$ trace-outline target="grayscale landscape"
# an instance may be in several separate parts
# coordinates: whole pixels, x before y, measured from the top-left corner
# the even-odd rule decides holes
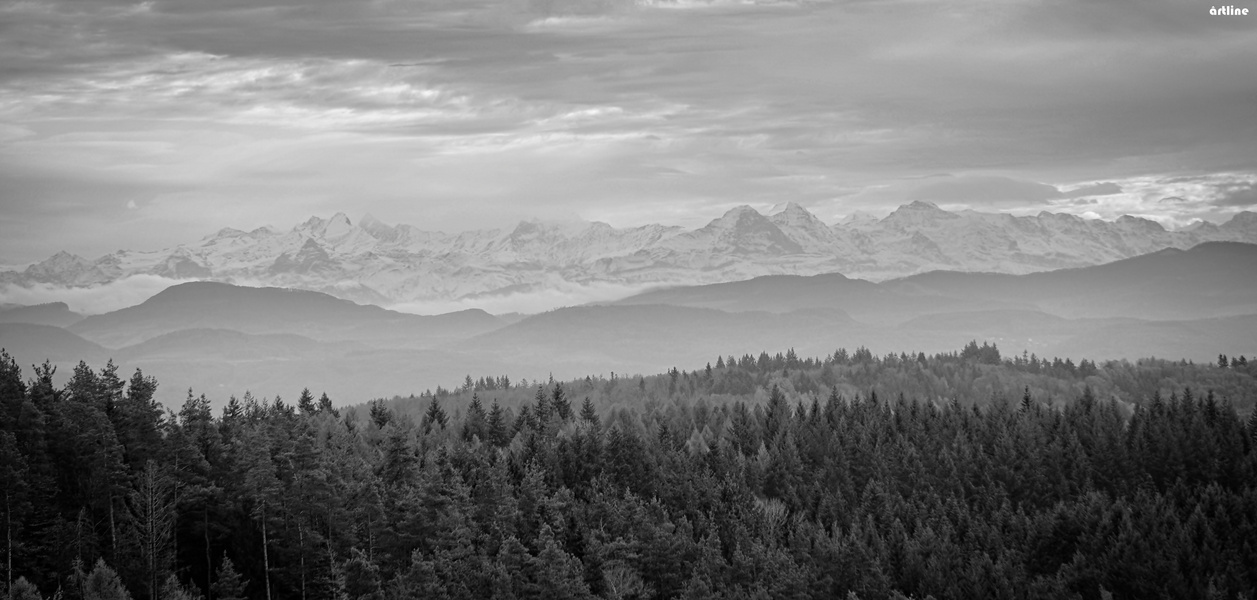
[[[756,0],[0,0],[0,600],[201,600],[602,599],[1257,598],[1257,13],[1190,2]]]

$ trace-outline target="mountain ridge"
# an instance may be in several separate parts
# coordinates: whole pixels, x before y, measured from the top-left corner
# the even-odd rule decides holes
[[[742,204],[694,230],[654,224],[619,229],[600,222],[563,222],[523,221],[513,228],[448,233],[424,231],[405,224],[389,225],[368,214],[356,223],[340,212],[327,219],[314,216],[285,231],[263,226],[247,232],[229,227],[191,243],[156,251],[122,250],[91,260],[64,251],[22,270],[0,271],[0,286],[89,288],[140,275],[305,289],[360,302],[385,305],[431,302],[474,304],[476,298],[547,293],[557,288],[578,290],[610,285],[635,290],[680,284],[739,281],[765,275],[838,273],[873,281],[890,280],[936,270],[985,271],[1018,274],[1102,264],[1168,248],[1184,249],[1212,241],[1257,242],[1257,213],[1239,213],[1223,224],[1168,231],[1154,221],[1127,215],[1109,222],[1045,211],[1030,217],[968,210],[953,212],[919,201],[903,205],[882,219],[859,216],[828,225],[794,201],[769,216]]]

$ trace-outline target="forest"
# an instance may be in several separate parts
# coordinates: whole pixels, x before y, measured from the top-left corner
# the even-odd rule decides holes
[[[848,598],[1255,598],[1257,582],[1257,364],[1227,355],[1210,365],[1159,359],[1095,362],[1002,355],[996,346],[973,342],[956,353],[876,356],[862,348],[813,359],[786,353],[718,357],[702,368],[651,375],[598,375],[570,381],[511,381],[507,376],[467,376],[462,387],[347,406],[303,389],[295,399],[233,397],[219,410],[192,389],[181,407],[164,408],[153,399],[158,382],[137,370],[129,378],[112,362],[97,368],[81,363],[60,387],[48,362],[25,372],[7,353],[0,352],[0,487],[3,491],[3,579],[9,599],[336,600],[423,598]]]

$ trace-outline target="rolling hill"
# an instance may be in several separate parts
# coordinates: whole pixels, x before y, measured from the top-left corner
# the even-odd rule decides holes
[[[191,282],[170,287],[138,305],[105,314],[90,316],[70,326],[70,331],[109,347],[129,346],[162,335],[186,329],[223,329],[252,334],[294,334],[322,341],[353,341],[388,347],[423,348],[489,331],[503,325],[498,319],[481,310],[470,310],[434,316],[421,316],[387,310],[376,306],[358,304],[318,292],[272,288],[252,288],[212,282]]]
[[[71,311],[65,302],[53,302],[44,304],[24,306],[10,306],[6,308],[0,308],[0,323],[22,323],[46,325],[65,327],[82,319],[83,315]]]

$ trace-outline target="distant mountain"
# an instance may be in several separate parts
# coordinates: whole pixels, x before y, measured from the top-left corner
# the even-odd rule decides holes
[[[188,386],[217,394],[216,402],[243,391],[291,397],[307,385],[351,401],[458,384],[465,374],[571,378],[598,373],[652,373],[675,367],[693,370],[720,356],[796,351],[800,356],[818,356],[863,346],[880,355],[890,352],[951,352],[974,340],[995,342],[1004,352],[1103,360],[1151,356],[1208,361],[1220,354],[1257,356],[1257,245],[1213,241],[1186,250],[1168,249],[1096,266],[1021,275],[937,271],[878,283],[839,275],[771,275],[735,282],[659,289],[609,304],[568,307],[530,316],[514,314],[501,319],[478,310],[422,317],[355,303],[318,292],[200,282],[175,285],[134,307],[78,320],[65,329],[29,323],[0,323],[0,341],[25,367],[50,358],[65,376],[81,358],[99,365],[112,356],[126,372],[138,367],[172,386],[162,397],[175,402]],[[701,235],[723,236],[728,246],[767,252],[792,226],[818,231],[805,218],[759,219],[743,211]],[[517,231],[516,249],[525,248],[556,230],[541,227]],[[324,230],[341,237],[357,235],[353,230],[328,225]],[[64,305],[38,309],[66,315]]]
[[[980,303],[999,300],[1012,304],[1026,304],[1064,317],[1132,317],[1164,320],[1257,314],[1257,245],[1231,242],[1209,242],[1187,250],[1167,249],[1137,257],[1086,268],[1067,269],[1016,276],[984,273],[933,272],[885,282],[880,287],[901,294]]]
[[[46,359],[55,363],[76,364],[80,360],[99,362],[107,359],[109,350],[101,346],[56,326],[25,323],[0,323],[0,349],[4,349],[17,360],[20,367],[27,370],[33,365],[42,363]]]
[[[1257,356],[1257,314],[1210,319],[1199,319],[1187,321],[1122,322],[1089,329],[1051,346],[1045,354],[1058,356],[1102,360],[1120,357],[1150,357],[1176,359],[1188,359],[1206,363],[1213,362],[1220,353],[1232,356],[1242,355]]]
[[[174,360],[184,358],[203,359],[213,357],[233,361],[284,358],[295,359],[321,354],[326,354],[329,350],[324,344],[303,336],[292,334],[248,334],[237,331],[222,329],[194,328],[170,332],[118,350],[114,353],[122,360],[131,361],[146,359]],[[346,348],[338,348],[342,353]]]
[[[766,276],[746,281],[655,290],[617,301],[619,305],[660,304],[738,311],[760,310],[777,312],[822,307],[841,309],[856,319],[872,323],[900,323],[923,315],[994,310],[1035,311],[1067,318],[1126,317],[1148,319],[1192,319],[1257,313],[1257,244],[1212,241],[1187,250],[1169,249],[1102,265],[1021,275],[938,271],[876,283],[833,274],[810,276]]]
[[[504,324],[484,311],[471,310],[435,316],[420,316],[386,310],[377,306],[361,305],[318,292],[272,288],[252,288],[212,282],[193,282],[172,286],[138,305],[109,313],[90,316],[69,326],[70,331],[108,347],[121,348],[177,331],[191,329],[225,329],[250,334],[294,334],[322,341],[357,341],[390,347],[413,348],[429,347],[449,340],[465,338],[500,327]]]
[[[374,349],[352,342],[323,343],[289,334],[246,334],[228,330],[194,329],[171,332],[127,348],[108,349],[54,326],[6,323],[0,325],[0,346],[13,356],[27,378],[34,376],[31,367],[49,360],[56,370],[53,382],[63,386],[80,360],[98,369],[111,359],[118,365],[120,376],[129,377],[137,369],[158,380],[157,399],[168,407],[179,407],[190,387],[196,394],[206,393],[216,406],[222,406],[230,395],[241,396],[247,391],[262,399],[280,395],[291,403],[305,386],[317,393],[326,392],[339,405],[356,403],[379,397],[417,393],[439,385],[450,387],[458,384],[466,373],[538,377],[546,371],[525,372],[485,356],[472,356],[446,350],[398,349]]]
[[[633,288],[740,281],[766,275],[838,273],[878,281],[938,270],[1019,274],[1100,264],[1170,248],[1186,249],[1208,241],[1257,242],[1257,213],[1245,212],[1220,225],[1204,224],[1181,231],[1167,231],[1155,222],[1131,216],[1107,222],[1045,212],[1025,217],[969,211],[949,212],[926,202],[913,202],[880,219],[860,214],[828,226],[800,205],[791,202],[768,217],[747,206],[736,207],[694,231],[657,225],[618,229],[604,223],[524,221],[511,230],[481,230],[452,234],[425,231],[406,225],[388,225],[369,215],[355,223],[342,213],[327,219],[313,217],[285,232],[264,226],[247,232],[227,227],[196,242],[161,251],[121,251],[91,260],[63,252],[23,270],[0,272],[0,285],[91,287],[142,273],[170,278],[250,283],[316,291],[351,300],[382,305],[406,302],[465,300],[605,285]]]
[[[0,323],[23,323],[49,325],[64,327],[81,320],[84,316],[70,310],[67,304],[60,302],[55,302],[44,304],[25,306],[14,306],[6,308],[0,308]]]
[[[661,305],[589,306],[565,308],[530,317],[514,324],[455,345],[456,349],[478,356],[488,356],[505,363],[549,368],[568,376],[584,373],[645,372],[683,365],[695,366],[725,355],[761,349],[798,347],[802,350],[832,352],[832,342],[843,339],[862,327],[842,311],[831,309],[798,310],[783,314],[756,312],[731,313],[719,310]]]
[[[978,302],[932,294],[927,295],[898,293],[874,282],[848,278],[838,273],[808,276],[782,275],[764,276],[744,281],[698,286],[686,286],[656,290],[635,295],[613,303],[617,305],[643,305],[652,304],[708,308],[732,312],[759,311],[782,313],[800,310],[824,308],[841,310],[858,320],[872,324],[895,324],[919,314],[979,309],[1031,308],[1030,304],[1005,302],[995,297]]]

